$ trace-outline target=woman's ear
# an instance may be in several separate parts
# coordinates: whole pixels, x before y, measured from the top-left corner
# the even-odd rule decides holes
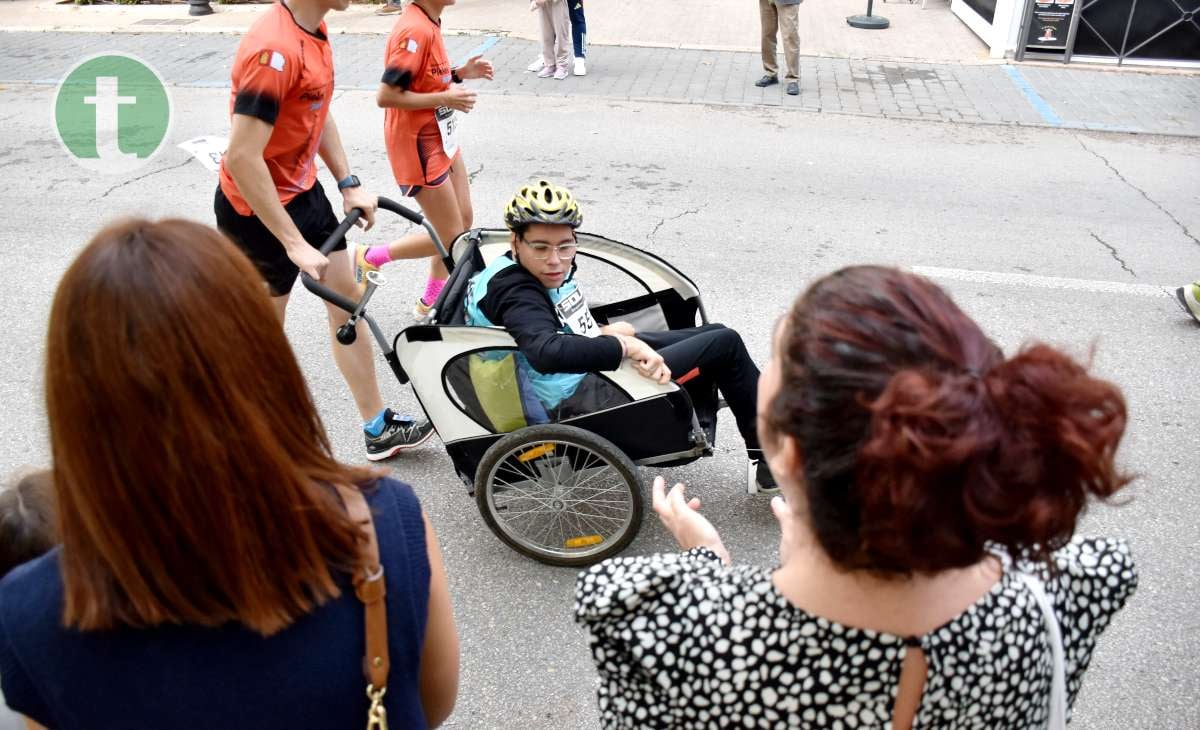
[[[778,434],[778,448],[774,449],[774,454],[769,457],[768,464],[777,481],[782,474],[784,480],[799,483],[803,481],[803,459],[798,442],[793,436],[786,434]]]

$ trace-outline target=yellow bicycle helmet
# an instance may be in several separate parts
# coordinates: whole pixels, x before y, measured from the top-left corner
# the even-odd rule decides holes
[[[506,207],[504,219],[507,227],[512,231],[534,223],[561,225],[568,225],[574,229],[582,224],[582,215],[578,204],[568,189],[554,184],[544,179],[540,179],[531,184],[523,186],[510,201]]]

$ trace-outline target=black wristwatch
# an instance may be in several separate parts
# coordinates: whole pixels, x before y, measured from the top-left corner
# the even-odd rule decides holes
[[[351,188],[360,187],[361,183],[357,176],[350,174],[336,184],[339,191]]]
[[[451,79],[453,83],[459,84],[463,83],[463,78],[459,74],[457,69],[451,69]]]

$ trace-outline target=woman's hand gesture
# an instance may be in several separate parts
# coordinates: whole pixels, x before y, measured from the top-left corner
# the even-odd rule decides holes
[[[668,531],[672,533],[680,547],[684,550],[700,547],[709,548],[720,557],[723,563],[727,565],[731,562],[730,556],[714,526],[703,516],[699,513],[700,503],[699,498],[685,499],[685,486],[681,483],[675,484],[670,491],[666,493],[664,480],[661,476],[655,478],[652,489],[653,508]]]

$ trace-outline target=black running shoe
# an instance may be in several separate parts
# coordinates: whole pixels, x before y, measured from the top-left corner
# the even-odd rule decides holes
[[[379,436],[372,436],[368,433],[364,433],[368,461],[377,461],[389,458],[401,451],[411,449],[426,441],[434,432],[432,424],[427,420],[418,422],[413,419],[395,413],[390,409],[385,410],[385,425]]]
[[[749,463],[750,469],[750,476],[753,481],[751,487],[754,493],[772,496],[780,493],[779,488],[765,460],[761,459],[751,459]]]

